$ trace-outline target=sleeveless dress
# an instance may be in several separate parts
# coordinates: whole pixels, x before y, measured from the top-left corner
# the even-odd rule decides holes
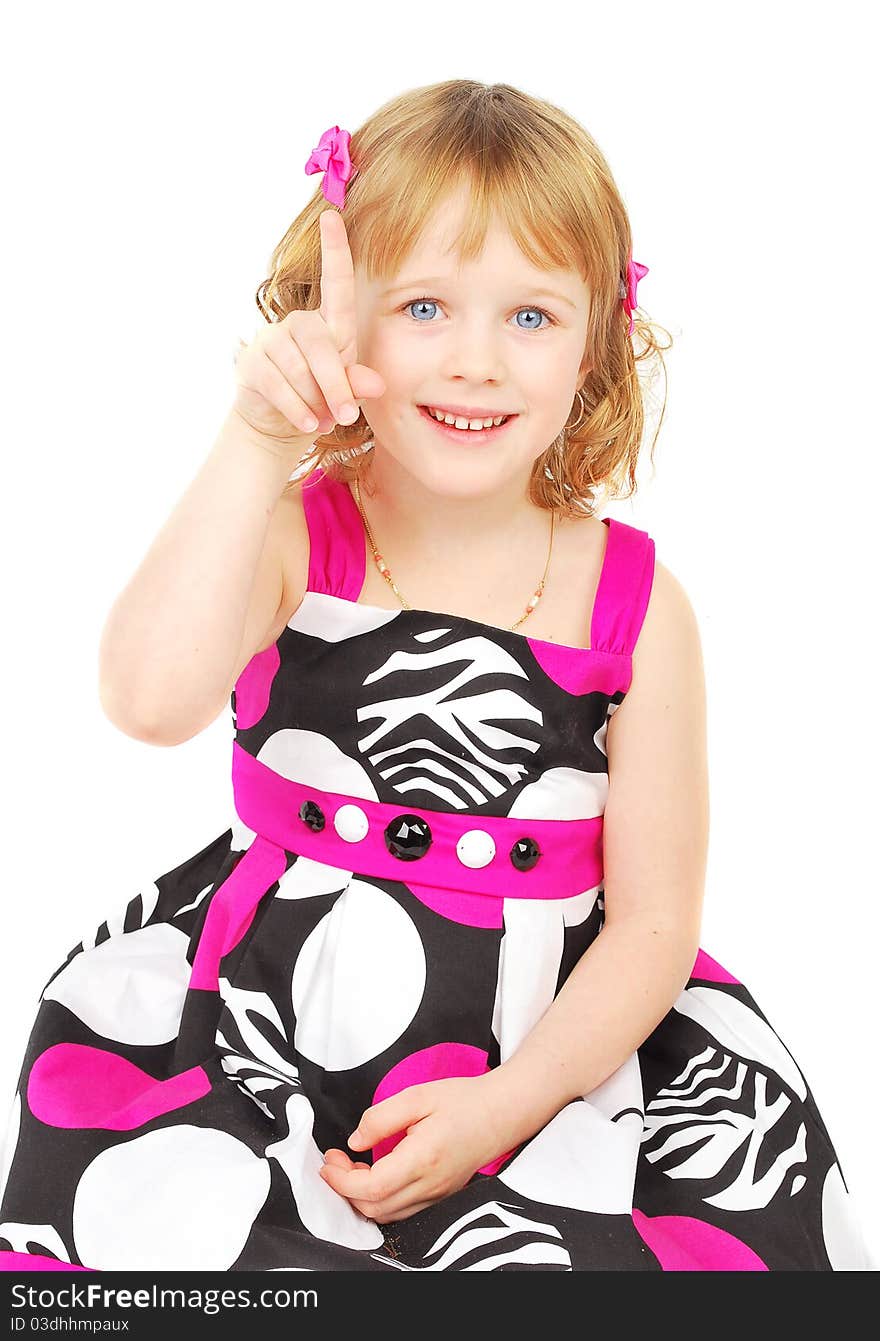
[[[558,1112],[538,1133],[477,1171],[463,1188],[407,1218],[380,1226],[319,1178],[324,1149],[345,1146],[364,1109],[415,1083],[484,1073],[512,1056],[603,927],[603,815],[608,789],[606,726],[631,686],[632,656],[654,580],[654,542],[645,532],[611,517],[586,651],[441,613],[359,605],[367,553],[361,518],[349,488],[317,469],[302,491],[311,547],[307,594],[275,644],[251,658],[232,691],[234,819],[224,833],[138,894],[73,949],[42,990],[10,1114],[0,1187],[0,1265],[7,1270],[872,1270],[839,1161],[802,1072],[742,982],[701,948],[684,991],[652,1034],[604,1083]],[[404,1137],[401,1132],[354,1158],[373,1163]]]

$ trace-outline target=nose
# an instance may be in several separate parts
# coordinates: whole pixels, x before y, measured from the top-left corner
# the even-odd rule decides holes
[[[441,362],[443,366],[440,371],[451,381],[458,380],[476,384],[488,382],[503,382],[506,374],[506,368],[500,343],[489,322],[476,319],[457,322],[455,331],[450,334]]]

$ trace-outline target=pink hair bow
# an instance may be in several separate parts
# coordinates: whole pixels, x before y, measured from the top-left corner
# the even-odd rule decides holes
[[[340,208],[344,208],[346,184],[355,171],[349,154],[350,132],[334,125],[324,132],[305,165],[305,174],[324,172],[322,187],[323,194],[328,201]]]
[[[637,305],[637,286],[639,282],[649,271],[648,267],[629,259],[627,273],[627,281],[620,280],[620,295],[623,301],[624,310],[630,315],[629,335],[633,333],[634,325],[632,314]]]

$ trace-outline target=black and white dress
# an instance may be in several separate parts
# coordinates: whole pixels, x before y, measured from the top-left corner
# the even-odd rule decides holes
[[[318,1176],[324,1149],[345,1146],[364,1109],[415,1083],[484,1073],[513,1055],[603,926],[603,816],[608,790],[606,725],[625,697],[653,579],[654,543],[645,532],[611,518],[587,650],[551,643],[467,619],[421,610],[388,610],[359,603],[367,556],[361,519],[349,487],[316,470],[303,492],[311,545],[308,593],[275,644],[253,657],[232,692],[234,821],[225,832],[139,893],[68,954],[40,996],[8,1124],[0,1199],[0,1263],[5,1269],[94,1270],[786,1270],[872,1269],[837,1157],[802,1071],[741,981],[701,948],[684,991],[652,1034],[603,1084],[565,1107],[534,1136],[475,1173],[465,1187],[408,1218],[383,1226],[363,1216]],[[354,1158],[375,1163],[403,1133]]]

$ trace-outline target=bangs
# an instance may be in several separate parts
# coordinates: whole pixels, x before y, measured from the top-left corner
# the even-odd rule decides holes
[[[583,128],[560,113],[553,119],[536,115],[535,104],[507,86],[495,86],[504,96],[487,97],[485,88],[475,104],[455,80],[455,98],[444,94],[444,84],[431,89],[433,107],[420,106],[418,119],[409,124],[390,103],[351,139],[351,157],[356,169],[347,190],[345,216],[353,258],[371,280],[396,276],[439,206],[459,194],[465,203],[460,230],[451,248],[460,263],[479,258],[489,228],[495,221],[507,230],[528,261],[538,270],[576,269],[602,308],[614,303],[627,241],[607,201],[617,193],[603,160]]]
[[[462,228],[451,249],[460,263],[479,259],[490,226],[496,221],[504,226],[532,265],[541,270],[576,268],[585,281],[595,280],[599,267],[575,220],[579,217],[576,206],[568,220],[560,212],[559,202],[545,197],[543,191],[527,195],[519,185],[511,186],[502,171],[454,163],[439,172],[435,163],[430,183],[416,166],[411,175],[400,172],[401,180],[396,188],[359,203],[357,223],[349,232],[352,252],[370,280],[397,275],[438,208],[451,198],[466,192],[467,203],[462,212]]]

